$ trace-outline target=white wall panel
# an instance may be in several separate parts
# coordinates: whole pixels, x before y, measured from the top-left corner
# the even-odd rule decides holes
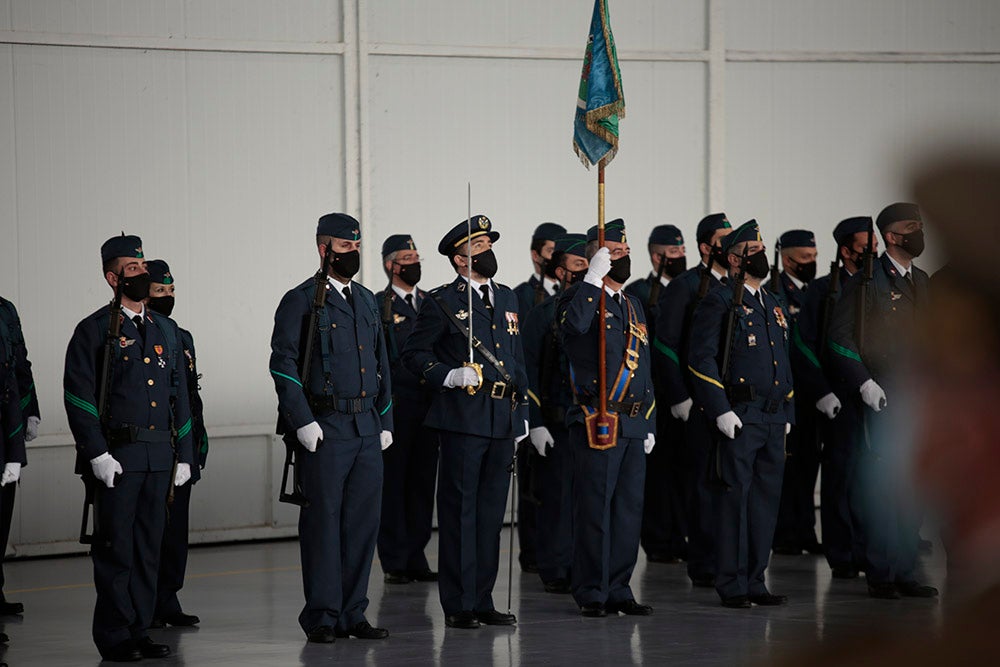
[[[45,32],[71,34],[136,36],[160,36],[183,35],[183,4],[181,0],[6,0],[12,4],[13,29],[19,31]]]
[[[0,228],[6,234],[11,232],[7,242],[0,244],[0,294],[11,300],[18,301],[19,277],[18,269],[20,249],[17,241],[15,130],[13,69],[13,48],[7,45],[0,45]]]
[[[300,42],[336,42],[342,40],[342,9],[340,0],[214,0],[210,2],[203,0],[185,0],[186,37],[206,38]]]
[[[7,30],[11,29],[11,0],[0,0],[0,29]]]
[[[994,0],[814,0],[726,0],[727,46],[731,49],[759,50],[908,51],[1000,52],[1000,4]]]

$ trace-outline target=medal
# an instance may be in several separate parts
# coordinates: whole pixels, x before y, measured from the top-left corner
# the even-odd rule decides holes
[[[513,335],[519,334],[518,314],[515,312],[506,311],[505,315],[507,323],[507,333]]]
[[[749,334],[748,337],[748,345],[749,347],[753,347],[757,345],[756,339],[756,335],[754,334]]]

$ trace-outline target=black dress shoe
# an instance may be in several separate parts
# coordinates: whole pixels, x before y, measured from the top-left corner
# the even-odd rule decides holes
[[[407,572],[386,572],[384,575],[384,582],[390,584],[410,584],[413,580]]]
[[[895,600],[900,599],[900,595],[895,585],[891,583],[869,583],[868,588],[869,596],[873,598],[880,599]]]
[[[784,555],[802,555],[802,546],[790,544],[777,544],[773,546],[772,550],[775,554]]]
[[[653,609],[651,606],[638,603],[633,599],[616,603],[608,602],[605,606],[607,612],[612,614],[617,613],[622,613],[626,615],[645,616],[649,616],[653,614]]]
[[[681,562],[681,560],[678,556],[667,553],[655,553],[648,553],[646,557],[647,562],[654,563],[673,564]]]
[[[414,581],[423,582],[436,582],[439,578],[438,573],[430,570],[431,569],[425,569],[427,570],[410,571],[406,574]]]
[[[752,605],[748,596],[735,596],[727,598],[723,598],[721,602],[722,606],[729,608],[740,609],[744,609],[751,608]]]
[[[580,607],[582,616],[590,618],[597,618],[604,617],[608,614],[603,603],[597,602],[590,602],[584,604]]]
[[[454,615],[446,616],[446,626],[461,629],[476,629],[482,627],[475,614],[471,611],[462,611]]]
[[[101,652],[101,656],[105,661],[114,662],[132,662],[139,661],[144,657],[133,640],[129,639],[122,642],[109,649]]]
[[[337,638],[346,638],[352,636],[361,639],[385,639],[390,635],[387,629],[372,627],[368,621],[362,621],[345,630],[336,629],[335,634]]]
[[[307,633],[307,638],[309,642],[316,643],[334,643],[336,638],[333,626],[325,625],[313,629]]]
[[[163,658],[169,656],[171,652],[169,645],[154,643],[152,639],[148,637],[144,637],[138,641],[137,645],[140,653],[143,658]]]
[[[779,606],[787,603],[787,596],[783,595],[776,595],[768,593],[757,595],[752,595],[748,596],[749,601],[753,604],[761,606]]]
[[[517,624],[516,618],[513,614],[503,613],[494,609],[483,612],[475,612],[475,616],[480,623],[487,625],[495,625],[508,626]]]
[[[547,593],[556,594],[567,594],[571,592],[571,586],[568,580],[559,578],[548,582],[544,582],[544,588]]]
[[[700,575],[691,578],[692,584],[694,587],[707,588],[715,588],[715,577],[712,575]]]
[[[178,627],[189,627],[194,626],[200,623],[200,618],[195,615],[186,614],[182,612],[178,612],[166,616],[159,619],[163,624]],[[162,625],[158,627],[164,627]]]
[[[897,583],[896,587],[900,595],[905,597],[924,598],[930,598],[937,597],[939,593],[937,589],[931,586],[923,585],[915,581]]]
[[[853,579],[858,577],[859,573],[858,569],[852,566],[837,566],[832,569],[832,577],[836,579]]]
[[[0,601],[0,615],[8,616],[11,615],[19,615],[23,613],[24,609],[23,604],[19,602]]]

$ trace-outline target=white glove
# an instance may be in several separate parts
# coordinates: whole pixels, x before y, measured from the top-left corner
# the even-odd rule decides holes
[[[191,468],[189,463],[178,462],[173,483],[176,488],[182,486],[191,479]]]
[[[653,449],[655,445],[655,434],[649,433],[643,443],[645,454],[650,454]]]
[[[887,405],[885,392],[874,380],[870,379],[861,385],[860,390],[861,396],[864,403],[877,413]]]
[[[834,392],[830,392],[818,400],[815,405],[816,409],[825,415],[828,419],[833,420],[837,415],[843,406]]]
[[[112,457],[110,453],[106,452],[90,460],[94,476],[109,488],[114,488],[114,478],[115,474],[122,474],[123,470],[119,462]]]
[[[792,426],[790,423],[786,423],[785,432],[786,437],[790,432],[792,428]]]
[[[524,419],[524,429],[523,433],[519,436],[515,437],[514,443],[517,445],[526,438],[528,437],[530,430],[528,421]]]
[[[40,423],[40,418],[36,416],[28,416],[26,426],[25,441],[29,442],[33,440],[37,437]]]
[[[541,457],[546,456],[545,450],[546,446],[554,446],[554,439],[549,430],[543,426],[541,427],[531,428],[529,431],[529,437],[531,442]]]
[[[735,439],[739,429],[742,429],[743,423],[733,411],[729,411],[717,417],[716,422],[717,427],[728,439]]]
[[[682,402],[671,406],[670,412],[673,417],[682,421],[683,422],[687,422],[689,418],[691,409],[693,405],[693,400],[689,398]]]
[[[318,423],[314,421],[296,430],[296,436],[300,443],[310,452],[315,452],[319,444],[323,438],[323,434],[322,429]]]
[[[380,434],[380,443],[382,451],[386,450],[393,442],[392,432],[386,430],[382,430]]]
[[[470,367],[464,366],[450,370],[444,381],[444,388],[458,388],[470,386],[477,386],[479,382],[478,376],[475,370]]]
[[[606,247],[601,247],[593,256],[590,260],[589,267],[584,278],[584,282],[598,287],[602,287],[604,277],[610,272],[612,261],[610,255],[610,250]]]
[[[17,482],[20,477],[21,464],[18,462],[9,462],[5,464],[2,474],[0,477],[0,486],[4,486],[9,483]]]

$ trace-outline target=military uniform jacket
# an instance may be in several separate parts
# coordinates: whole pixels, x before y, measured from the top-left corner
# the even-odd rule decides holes
[[[373,294],[361,284],[350,282],[353,308],[342,295],[334,293],[328,281],[326,299],[318,323],[313,352],[310,360],[309,387],[303,387],[299,370],[305,354],[306,335],[315,291],[315,281],[310,278],[286,293],[279,304],[275,314],[271,345],[270,369],[278,398],[279,419],[285,432],[291,433],[323,416],[325,425],[340,439],[379,435],[382,430],[392,431],[391,371],[380,319]],[[309,400],[322,399],[339,401],[338,409],[328,414],[314,414]]]
[[[808,397],[810,401],[814,402],[832,392],[842,394],[846,393],[843,380],[831,362],[829,344],[822,350],[820,346],[822,319],[831,280],[830,273],[811,281],[802,310],[798,317],[796,328],[793,332],[793,344],[791,350],[793,367],[797,369],[799,365],[811,367],[811,372],[796,374],[795,379],[796,390],[800,398]],[[833,296],[835,303],[842,297],[844,286],[851,277],[845,268],[839,267],[839,289]],[[830,321],[826,321],[827,332],[832,327]],[[831,321],[833,315],[832,309],[829,316]]]
[[[563,349],[558,327],[554,327],[557,295],[548,298],[530,311],[523,327],[522,337],[528,381],[528,391],[529,423],[531,428],[553,425],[564,426],[566,414],[573,405],[573,396],[569,378],[569,364]]]
[[[205,467],[209,447],[203,412],[203,404],[200,394],[199,374],[197,368],[195,348],[192,335],[188,330],[181,328],[180,330],[185,376],[188,392],[192,422],[192,439],[197,465],[193,465],[191,471],[193,483],[198,481],[201,475],[200,471]]]
[[[788,349],[790,324],[778,300],[762,287],[759,292],[764,297],[764,305],[745,287],[741,306],[737,310],[736,326],[732,343],[729,376],[723,379],[721,370],[724,329],[728,313],[732,306],[732,287],[721,286],[711,291],[699,304],[694,312],[689,350],[689,368],[693,376],[695,398],[713,422],[719,416],[731,410],[745,423],[761,424],[778,423],[794,423],[793,384]]]
[[[402,364],[401,357],[402,349],[415,327],[419,310],[426,306],[434,306],[427,301],[429,294],[423,290],[415,289],[417,303],[416,308],[412,307],[390,287],[378,293],[375,297],[383,322],[383,326],[391,369],[392,389],[396,404],[404,397],[408,400],[419,399],[429,391],[425,378],[413,373]],[[387,322],[384,311],[386,294],[389,294],[389,309]]]
[[[687,357],[688,341],[691,328],[691,321],[704,267],[700,265],[682,273],[671,281],[661,292],[659,300],[656,327],[656,336],[653,340],[654,354],[654,364],[664,400],[671,406],[681,403],[693,395]],[[710,290],[722,285],[715,275],[710,274]]]
[[[557,311],[565,351],[574,375],[577,403],[592,401],[595,407],[599,394],[598,382],[599,374],[598,348],[599,304],[601,288],[581,281],[571,286],[558,300]],[[643,407],[636,416],[619,413],[619,430],[622,437],[644,439],[649,433],[655,433],[656,405],[654,393],[648,333],[644,331],[640,337],[638,364],[622,402],[628,403],[641,402]],[[606,360],[608,396],[625,357],[626,333],[628,316],[625,303],[619,304],[609,294],[606,298]],[[623,299],[628,299],[635,310],[641,330],[646,327],[642,305],[636,297],[623,293]],[[574,405],[567,417],[567,423],[582,423],[585,417],[579,405]]]
[[[790,328],[790,338],[789,353],[795,385],[799,387],[806,383],[806,376],[817,374],[817,369],[802,352],[801,344],[800,319],[804,313],[806,301],[814,288],[814,281],[800,288],[794,283],[787,272],[781,272],[780,277],[781,293],[779,301],[785,311]]]
[[[479,391],[471,397],[464,388],[444,388],[444,381],[450,371],[468,361],[468,344],[466,335],[460,332],[434,299],[440,298],[444,306],[468,327],[468,280],[458,275],[453,282],[432,290],[420,309],[415,327],[406,341],[402,354],[403,364],[413,373],[423,378],[429,386],[437,390],[425,422],[426,426],[440,430],[498,439],[518,437],[523,434],[524,423],[529,418],[524,396],[528,385],[522,348],[517,298],[511,289],[493,282],[494,307],[492,315],[478,294],[472,295],[473,309],[471,316],[473,333],[503,365],[517,387],[517,402],[513,405],[510,398],[492,399],[487,391]],[[484,380],[491,382],[503,382],[502,375],[476,351],[475,360],[482,365]]]
[[[545,290],[541,280],[532,275],[529,280],[518,285],[513,289],[518,301],[518,313],[520,319],[523,323],[531,309],[540,304],[540,301],[536,302],[540,293],[542,301],[549,295]]]
[[[852,276],[844,287],[843,296],[836,306],[829,336],[833,362],[849,387],[856,389],[870,378],[884,385],[889,375],[898,370],[901,362],[907,358],[907,345],[912,339],[916,311],[925,306],[928,295],[929,277],[925,272],[911,265],[913,286],[900,274],[888,256],[884,254],[874,263],[873,278],[869,286],[866,306],[865,339],[861,350],[856,339],[856,323],[859,294],[858,289],[863,279],[862,270]]]
[[[40,417],[39,405],[31,368],[21,324],[17,311],[13,303],[0,297],[0,327],[5,327],[7,336],[13,348],[13,358],[14,366],[20,398],[20,407],[24,421],[29,416]]]
[[[175,431],[174,442],[179,462],[195,465],[192,438],[192,422],[179,329],[175,322],[146,308],[145,317],[145,336],[140,336],[135,324],[120,311],[116,315],[121,318],[120,337],[114,346],[107,406],[107,427],[111,433],[132,432],[123,442],[119,437],[110,443],[101,423],[98,407],[99,384],[108,326],[108,307],[102,307],[77,325],[67,348],[64,376],[64,398],[70,428],[76,441],[78,474],[91,470],[88,461],[109,451],[126,472],[171,470],[175,453],[171,445],[171,431]]]
[[[15,346],[7,328],[0,323],[0,458],[3,463],[16,462],[26,465],[26,458],[24,436],[24,421],[22,417],[21,403],[15,369],[16,363]]]

